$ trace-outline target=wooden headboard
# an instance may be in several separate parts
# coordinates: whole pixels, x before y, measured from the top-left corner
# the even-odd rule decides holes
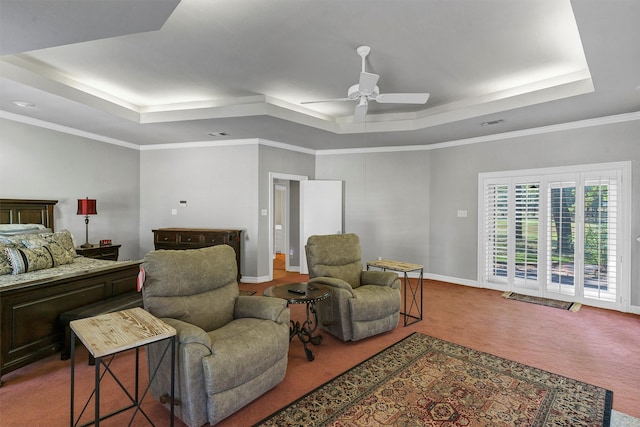
[[[38,200],[16,199],[0,199],[0,224],[41,224],[54,231],[54,206],[57,204],[58,200]]]

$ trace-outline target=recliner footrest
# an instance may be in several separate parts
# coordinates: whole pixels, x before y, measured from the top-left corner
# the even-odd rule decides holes
[[[143,306],[142,296],[138,291],[127,292],[127,293],[103,300],[62,313],[59,317],[59,324],[65,328],[65,333],[64,346],[61,352],[61,360],[66,360],[70,358],[71,338],[71,333],[69,325],[71,321],[100,315]],[[93,364],[93,358],[90,354],[90,364]]]

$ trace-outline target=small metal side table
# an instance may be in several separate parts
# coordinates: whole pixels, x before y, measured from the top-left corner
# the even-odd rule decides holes
[[[88,318],[75,320],[70,322],[71,334],[71,382],[70,405],[70,426],[74,427],[78,425],[92,398],[95,405],[95,419],[81,426],[95,425],[99,427],[100,421],[130,409],[136,408],[131,418],[130,424],[139,411],[151,425],[154,425],[142,408],[141,404],[150,388],[151,383],[157,373],[159,366],[150,374],[149,383],[140,397],[139,394],[139,351],[142,346],[164,340],[168,341],[159,365],[170,347],[171,365],[171,412],[170,425],[174,426],[174,410],[175,342],[176,330],[140,307],[124,310]],[[77,418],[75,418],[75,397],[74,393],[75,381],[75,346],[76,336],[80,339],[95,359],[95,387]],[[131,401],[130,405],[104,416],[100,417],[100,383],[106,372],[110,374]],[[135,348],[136,354],[135,392],[133,397],[112,370],[110,366],[116,354]],[[102,359],[108,356],[112,356],[106,362]],[[105,367],[103,372],[101,366]]]
[[[418,264],[413,264],[399,261],[389,260],[379,260],[367,262],[367,271],[372,267],[379,268],[385,271],[389,270],[403,273],[404,303],[404,308],[402,314],[404,318],[404,326],[407,326],[423,319],[423,266]],[[408,277],[408,272],[419,271],[419,276],[416,285],[412,285]],[[407,303],[408,297],[410,297],[409,306]],[[410,323],[408,319],[414,319]]]
[[[314,351],[307,347],[308,342],[314,345],[319,345],[322,341],[322,334],[313,335],[318,325],[318,321],[316,309],[316,303],[329,298],[331,294],[328,287],[321,285],[307,285],[307,283],[293,283],[270,287],[264,290],[263,296],[277,297],[287,300],[287,304],[306,304],[306,320],[302,323],[292,320],[290,322],[290,341],[296,335],[303,344],[305,353],[309,362],[315,359]]]

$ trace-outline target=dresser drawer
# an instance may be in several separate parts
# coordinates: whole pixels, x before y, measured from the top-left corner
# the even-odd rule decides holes
[[[178,233],[177,236],[177,245],[194,246],[201,246],[204,240],[204,236],[202,234],[192,233]]]
[[[202,234],[202,240],[204,245],[209,246],[213,246],[223,244],[228,244],[229,240],[229,233],[223,232],[211,232]]]
[[[160,231],[153,234],[155,234],[155,242],[153,243],[160,244],[176,244],[177,234],[174,232],[164,232]]]

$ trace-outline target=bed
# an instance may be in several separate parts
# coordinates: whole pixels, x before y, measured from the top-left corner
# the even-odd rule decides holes
[[[3,375],[56,352],[62,348],[64,340],[64,330],[58,323],[59,315],[67,311],[135,290],[140,261],[107,261],[74,256],[67,263],[60,265],[54,262],[53,252],[48,249],[52,256],[52,267],[18,274],[0,274],[0,387]],[[54,231],[54,210],[57,200],[0,199],[0,224],[31,224],[43,229],[30,232],[47,238],[66,233]],[[14,232],[2,231],[3,235],[11,237]],[[0,255],[7,254],[7,244]]]

